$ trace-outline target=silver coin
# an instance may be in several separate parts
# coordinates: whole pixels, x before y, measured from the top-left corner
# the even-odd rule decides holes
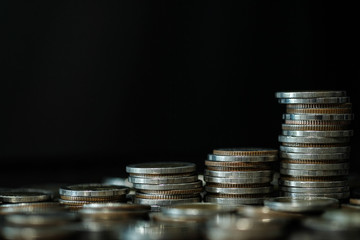
[[[261,198],[227,198],[214,196],[210,195],[206,195],[205,198],[205,202],[217,203],[218,204],[223,204],[231,206],[241,205],[248,204],[263,204],[265,197]]]
[[[210,161],[229,162],[272,162],[277,161],[278,157],[276,153],[276,155],[262,156],[232,156],[222,155],[208,154],[208,159],[206,159]]]
[[[354,118],[354,114],[283,114],[283,119],[286,120],[324,120],[328,121],[330,120],[334,121],[349,120],[353,120]]]
[[[293,147],[280,145],[280,151],[284,152],[293,153],[301,153],[316,154],[320,154],[339,153],[349,153],[351,149],[351,147],[350,146],[332,147]]]
[[[50,212],[34,213],[30,214],[26,213],[19,213],[9,214],[5,216],[5,219],[7,223],[19,225],[34,226],[48,226],[54,224],[63,224],[69,222],[73,222],[79,219],[78,218],[75,214],[69,212],[61,211],[57,211],[55,212]]]
[[[41,202],[51,200],[53,196],[51,192],[39,189],[22,188],[20,189],[11,189],[3,191],[0,191],[0,201],[4,203],[22,203]]]
[[[349,170],[345,169],[339,170],[296,170],[281,168],[280,171],[281,174],[293,176],[315,177],[317,176],[321,177],[326,176],[345,176],[349,174]]]
[[[147,177],[149,178],[142,177],[138,177],[130,176],[128,177],[129,181],[129,182],[139,184],[170,184],[185,183],[194,182],[198,180],[198,175],[194,175],[192,176],[188,176],[173,178],[175,177],[167,178],[160,178],[152,177],[154,178]]]
[[[349,159],[350,155],[349,153],[338,153],[322,154],[318,154],[298,153],[294,153],[284,152],[280,152],[280,157],[288,159],[305,160],[340,160]]]
[[[349,185],[348,181],[299,181],[289,180],[279,179],[279,185],[287,186],[291,187],[295,187],[314,188],[318,188],[337,187],[347,186]]]
[[[170,184],[133,184],[133,187],[138,190],[180,190],[193,189],[202,187],[203,184],[201,180],[196,180],[198,181],[188,183]]]
[[[142,211],[151,210],[150,206],[148,205],[144,205],[129,203],[128,203],[108,202],[106,203],[96,203],[84,204],[82,207],[83,210],[105,211]]]
[[[281,168],[297,170],[336,170],[349,169],[349,163],[343,163],[325,164],[301,164],[289,163],[281,162],[280,165]]]
[[[152,205],[161,206],[165,206],[183,203],[190,203],[197,202],[201,202],[201,198],[200,197],[196,197],[197,198],[174,199],[151,199],[135,198],[134,201],[135,204],[144,204],[154,206]]]
[[[262,187],[239,188],[223,187],[219,187],[205,186],[205,191],[210,193],[225,194],[241,194],[239,195],[246,194],[264,194],[271,193],[273,192],[273,188],[272,186]]]
[[[334,97],[345,97],[346,95],[346,91],[333,91],[322,90],[318,91],[298,91],[280,92],[276,92],[275,95],[276,98],[315,98]]]
[[[152,199],[166,199],[170,200],[175,199],[183,199],[192,198],[201,197],[200,193],[181,194],[172,195],[166,194],[153,194],[137,192],[136,191],[135,198]]]
[[[237,212],[235,207],[226,206],[213,203],[191,203],[185,204],[187,203],[183,204],[177,204],[175,205],[162,208],[162,213],[168,216],[174,216],[172,217],[183,216],[189,216],[200,217],[207,216],[205,217],[212,216],[218,214],[225,214]]]
[[[301,197],[325,197],[339,199],[344,199],[349,198],[350,194],[350,192],[332,193],[300,193],[288,192],[282,191],[281,194],[286,197],[290,197],[294,198]]]
[[[229,178],[246,178],[250,177],[254,178],[263,177],[269,177],[273,175],[273,171],[269,170],[253,171],[214,171],[205,169],[204,174],[204,176],[220,177]]]
[[[207,176],[204,176],[205,183],[206,182],[213,183],[232,184],[243,184],[262,183],[267,183],[272,181],[273,180],[272,177],[251,178],[223,178]]]
[[[303,137],[349,137],[353,136],[353,130],[347,130],[329,131],[293,131],[283,130],[282,133],[282,135],[288,136]]]
[[[349,186],[337,187],[320,188],[316,187],[315,188],[309,187],[311,188],[297,187],[292,187],[282,186],[281,185],[280,190],[285,192],[300,193],[323,194],[321,193],[338,193],[349,192]]]
[[[290,143],[307,143],[320,144],[324,144],[329,143],[327,144],[333,143],[331,144],[342,143],[347,143],[351,141],[350,137],[339,137],[335,138],[325,137],[297,137],[280,135],[278,136],[278,140],[279,142]]]
[[[324,97],[322,98],[281,98],[277,101],[281,104],[307,104],[316,103],[321,104],[325,103],[329,104],[336,103],[346,103],[350,102],[350,97]]]
[[[57,202],[52,202],[44,201],[46,202],[42,202],[22,203],[17,203],[1,204],[0,207],[0,215],[6,214],[21,213],[36,213],[52,211],[61,211],[66,209],[63,206]]]
[[[152,162],[148,163],[144,163],[132,164],[126,166],[126,172],[128,173],[143,174],[176,174],[194,172],[196,171],[196,164],[188,162]]]
[[[126,186],[110,185],[94,183],[90,183],[92,184],[80,184],[64,186],[59,188],[59,194],[61,195],[75,197],[97,197],[114,196],[118,196],[125,195],[130,192],[130,188]]]
[[[291,196],[289,197],[277,197],[264,200],[264,205],[272,210],[278,211],[293,212],[305,212],[324,211],[330,208],[339,206],[339,200],[335,198],[322,197],[302,196]]]

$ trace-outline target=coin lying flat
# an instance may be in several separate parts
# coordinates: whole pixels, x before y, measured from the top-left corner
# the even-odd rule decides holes
[[[183,203],[190,203],[197,202],[201,202],[201,198],[200,197],[197,197],[193,198],[175,199],[154,199],[136,198],[134,199],[134,203],[137,204],[142,204],[151,205],[165,206]]]
[[[307,160],[332,160],[349,159],[350,155],[349,153],[342,153],[316,154],[300,153],[280,152],[280,156],[283,158],[290,159],[297,159],[302,160],[300,159]]]
[[[208,161],[230,162],[272,162],[276,161],[278,157],[276,152],[276,154],[272,155],[264,156],[256,156],[258,155],[252,156],[240,156],[226,155],[222,155],[208,154]]]
[[[218,149],[214,149],[213,152],[214,155],[235,156],[269,156],[276,155],[277,153],[277,149],[265,148],[220,148]]]
[[[312,193],[316,194],[329,193],[334,193],[349,192],[349,186],[333,187],[324,187],[318,188],[320,187],[293,187],[281,186],[280,188],[282,191],[296,193]]]
[[[281,104],[315,104],[313,103],[320,104],[325,104],[346,103],[350,102],[350,97],[324,97],[322,98],[281,98],[277,101]]]
[[[196,166],[194,163],[184,162],[150,162],[152,163],[147,163],[131,164],[126,166],[126,170],[128,173],[149,174],[175,174],[180,173],[195,172],[196,170]]]
[[[194,175],[190,176],[187,176],[174,178],[174,177],[167,178],[163,177],[159,178],[155,177],[149,177],[145,178],[141,177],[136,177],[130,176],[128,177],[129,181],[129,182],[139,184],[170,184],[183,183],[194,182],[198,180],[198,175]]]
[[[339,207],[339,200],[335,198],[321,197],[314,197],[303,197],[277,197],[264,200],[264,206],[276,211],[295,212],[307,212],[320,211],[324,211],[330,208]]]
[[[303,124],[288,124],[284,123],[283,125],[282,123],[282,130],[293,131],[332,131],[345,130],[349,130],[350,125],[342,125],[338,124],[334,125],[321,125]]]
[[[275,93],[275,97],[278,98],[315,98],[334,97],[345,97],[346,95],[346,91],[342,91],[324,90],[319,90],[317,91],[293,91],[277,92]]]
[[[76,197],[96,197],[115,196],[124,195],[128,193],[129,193],[130,188],[126,186],[111,185],[92,183],[94,184],[79,184],[60,187],[59,192],[60,195]]]
[[[271,170],[251,171],[217,171],[207,170],[207,168],[204,172],[204,175],[209,176],[215,177],[234,178],[246,178],[250,177],[255,178],[264,177],[268,177],[273,175],[273,171]]]
[[[317,154],[321,154],[340,153],[349,153],[351,149],[351,147],[350,146],[332,147],[296,147],[284,146],[280,146],[280,150],[283,152],[294,153],[300,153]]]
[[[271,186],[261,187],[253,188],[249,188],[227,187],[219,187],[209,186],[205,186],[205,190],[210,193],[223,194],[237,194],[241,195],[246,194],[263,194],[272,193],[273,191],[273,187]]]
[[[21,203],[34,202],[38,202],[47,201],[52,199],[52,193],[48,191],[40,190],[42,189],[29,189],[26,188],[22,189],[11,189],[3,191],[0,191],[0,201],[4,203]]]
[[[300,197],[325,197],[339,199],[345,199],[349,198],[350,194],[349,192],[331,193],[303,193],[285,192],[283,190],[282,195],[284,195],[282,196],[295,198]]]
[[[335,187],[348,186],[349,182],[344,180],[342,181],[300,181],[288,180],[280,179],[279,182],[280,185],[292,187],[300,187],[309,188],[314,187],[320,188]]]
[[[279,142],[290,143],[306,143],[321,144],[334,143],[332,144],[339,143],[347,143],[351,141],[350,137],[339,137],[335,138],[327,137],[297,137],[289,136],[279,135],[278,140]]]
[[[288,136],[309,137],[349,137],[353,136],[353,130],[347,130],[329,131],[293,131],[283,130],[281,135]]]
[[[190,203],[186,204],[179,204],[162,208],[162,213],[169,216],[192,216],[197,217],[208,216],[212,216],[218,214],[233,213],[237,210],[236,209],[235,207],[226,206],[213,203]]]
[[[134,188],[138,190],[177,190],[194,189],[202,187],[202,181],[200,180],[196,180],[198,181],[188,183],[170,184],[133,184]]]
[[[210,194],[205,196],[205,202],[215,203],[219,204],[223,204],[231,206],[237,205],[252,204],[256,205],[259,204],[263,204],[265,198],[267,197],[249,198],[236,198],[220,197],[216,195],[210,195]]]
[[[349,169],[349,163],[344,163],[326,164],[298,164],[282,162],[281,161],[280,166],[281,168],[297,170],[334,170]]]
[[[267,183],[272,181],[272,177],[268,177],[250,178],[222,178],[218,177],[204,176],[204,180],[207,182],[213,183],[228,184],[243,184],[262,183]]]
[[[352,114],[283,114],[283,119],[286,120],[296,120],[294,121],[303,120],[319,120],[334,121],[354,120],[354,115]]]
[[[349,170],[348,169],[332,170],[297,170],[281,168],[280,171],[281,174],[293,176],[307,176],[311,177],[324,176],[330,177],[328,176],[344,176],[349,174]]]
[[[42,202],[22,203],[16,203],[4,204],[0,205],[0,215],[16,213],[28,213],[26,212],[33,213],[43,212],[54,211],[58,211],[65,210],[64,207],[57,202],[52,202],[44,201],[46,202]]]

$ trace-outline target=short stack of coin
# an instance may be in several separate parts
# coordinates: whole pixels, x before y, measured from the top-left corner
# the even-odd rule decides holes
[[[228,148],[223,149],[215,149],[212,154],[208,154],[208,158],[205,163],[204,179],[206,183],[205,188],[206,194],[205,201],[221,204],[234,205],[242,205],[246,204],[261,205],[266,198],[272,196],[273,192],[273,187],[271,183],[273,179],[273,165],[278,159],[278,150],[267,148]]]
[[[60,197],[59,202],[67,207],[72,210],[81,209],[83,205],[87,204],[96,203],[119,202],[127,202],[126,195],[129,191],[129,187],[125,186],[109,185],[94,183],[88,184],[81,184],[71,185],[60,187],[59,192]]]
[[[341,200],[347,200],[350,194],[348,182],[350,149],[350,141],[354,131],[350,128],[353,115],[350,100],[345,91],[294,91],[292,92],[278,92],[274,95],[279,99],[279,103],[286,104],[286,112],[283,116],[282,133],[279,137],[280,147],[280,187],[283,196],[294,197],[326,197],[335,198]]]
[[[129,175],[128,179],[133,185],[135,192],[134,203],[141,204],[151,205],[153,210],[160,210],[161,207],[181,203],[202,202],[201,195],[200,195],[203,191],[203,186],[202,181],[198,179],[198,175],[195,163],[183,162],[151,162],[149,163],[142,163],[127,165],[126,170]]]

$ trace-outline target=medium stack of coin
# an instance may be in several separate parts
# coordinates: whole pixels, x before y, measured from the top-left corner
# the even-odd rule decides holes
[[[264,199],[271,196],[273,192],[273,187],[271,183],[273,179],[273,163],[277,161],[278,157],[278,150],[266,148],[226,148],[224,149],[215,149],[212,154],[209,154],[205,164],[206,168],[204,172],[205,190],[206,192],[205,201],[210,202],[229,205],[258,204],[262,204]]]
[[[133,164],[126,166],[126,170],[129,175],[128,180],[132,183],[135,190],[135,194],[134,203],[141,204],[151,205],[153,210],[158,210],[163,206],[167,206],[180,203],[202,202],[200,193],[203,193],[203,186],[202,181],[198,179],[197,169],[195,163],[183,162],[152,162],[150,163],[143,163]]]
[[[353,131],[351,128],[351,123],[353,116],[350,100],[345,91],[295,91],[293,92],[277,92],[275,95],[280,104],[286,104],[286,112],[283,116],[282,133],[278,139],[281,144],[280,149],[280,172],[281,176],[279,182],[281,192],[283,196],[296,197],[312,196],[313,197],[326,197],[335,198],[341,200],[347,200],[350,194],[348,180],[349,171],[350,141]]]
[[[111,185],[92,183],[90,184],[80,184],[64,186],[59,188],[59,193],[60,197],[59,202],[64,205],[73,210],[81,209],[83,205],[93,203],[121,202],[126,202],[126,195],[129,191],[129,187],[125,186]]]

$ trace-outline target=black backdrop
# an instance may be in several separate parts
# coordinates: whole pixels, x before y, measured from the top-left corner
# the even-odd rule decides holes
[[[207,154],[217,147],[278,147],[277,136],[280,130],[284,108],[274,97],[275,91],[288,90],[326,89],[346,90],[351,99],[355,115],[352,157],[352,171],[357,172],[358,166],[359,131],[357,116],[359,112],[359,39],[358,34],[359,18],[357,6],[348,2],[310,1],[244,1],[129,1],[65,2],[2,1],[0,11],[4,18],[2,30],[2,51],[0,155],[1,159],[0,186],[50,182],[81,182],[98,181],[109,176],[126,177],[125,167],[128,163],[151,161],[191,161],[197,163],[201,172]]]

